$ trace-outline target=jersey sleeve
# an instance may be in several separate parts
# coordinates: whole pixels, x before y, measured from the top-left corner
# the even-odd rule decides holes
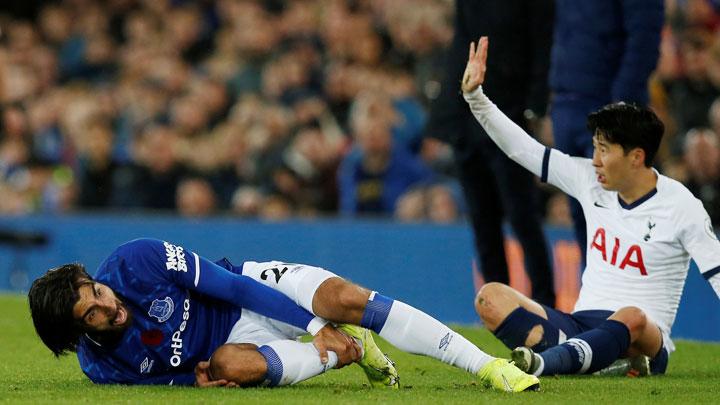
[[[587,186],[588,180],[592,180],[593,169],[590,159],[572,157],[554,149],[548,148],[537,141],[511,120],[483,93],[482,87],[478,87],[475,91],[463,94],[473,114],[489,136],[508,157],[536,175],[540,177],[541,181],[555,185],[566,193],[578,199],[580,194]]]
[[[584,191],[589,189],[589,185],[595,183],[594,170],[590,159],[570,156],[556,149],[547,149],[543,164],[541,180],[557,187],[567,194],[582,202],[582,196]]]
[[[143,378],[136,383],[142,385],[161,385],[184,386],[190,386],[194,385],[196,380],[194,372],[189,372],[187,373],[183,373],[163,375],[155,375]]]
[[[187,373],[182,373],[158,375],[146,376],[123,377],[118,375],[104,376],[87,376],[96,384],[113,384],[136,385],[164,385],[187,386],[195,385],[195,376],[194,372],[189,372]]]
[[[195,381],[195,375],[193,371],[157,374],[150,375],[133,372],[124,364],[109,356],[101,356],[94,354],[91,350],[86,347],[87,342],[83,339],[78,347],[77,354],[81,369],[88,378],[95,384],[113,384],[136,385],[194,385]]]
[[[720,245],[711,220],[709,216],[699,200],[695,199],[689,206],[682,209],[682,215],[680,220],[681,228],[679,231],[679,235],[681,242],[688,253],[696,263],[702,275],[713,287],[719,298],[720,296]]]
[[[118,253],[130,262],[128,271],[149,273],[144,275],[145,279],[174,283],[183,288],[201,293],[206,295],[309,331],[314,334],[324,323],[285,295],[246,276],[234,273],[193,252],[178,245],[154,239],[137,239],[122,246]]]

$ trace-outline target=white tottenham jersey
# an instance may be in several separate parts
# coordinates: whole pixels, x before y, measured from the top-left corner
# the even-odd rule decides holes
[[[508,156],[549,183],[556,186],[579,201],[583,207],[587,224],[587,266],[582,278],[582,287],[574,310],[617,310],[628,305],[640,308],[656,323],[668,339],[666,343],[669,349],[674,349],[669,336],[676,314],[691,258],[695,261],[704,277],[710,281],[716,293],[720,296],[720,260],[720,246],[709,217],[701,202],[697,199],[680,183],[656,172],[658,179],[655,189],[631,205],[621,203],[617,192],[604,190],[597,181],[591,159],[571,157],[559,151],[544,147],[506,117],[479,89],[465,97],[477,119],[489,135]]]

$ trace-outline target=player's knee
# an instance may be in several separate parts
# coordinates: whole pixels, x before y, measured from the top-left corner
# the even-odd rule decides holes
[[[331,278],[322,283],[314,295],[312,303],[313,312],[317,315],[333,322],[360,324],[370,293],[370,291],[337,277]]]
[[[498,311],[501,306],[498,305],[506,294],[505,290],[509,287],[501,283],[491,282],[483,286],[478,293],[475,300],[475,307],[476,311],[485,324],[496,323],[497,318],[505,317],[501,314]]]
[[[257,350],[256,345],[244,344],[224,344],[217,349],[213,354],[210,360],[210,367],[209,372],[213,380],[217,380],[224,379],[228,381],[232,381],[241,386],[255,385],[262,382],[267,371],[267,365],[265,359]]]
[[[638,336],[646,327],[648,320],[647,316],[643,310],[637,307],[630,306],[622,308],[615,312],[610,318],[621,322],[627,326],[630,332],[631,336]]]
[[[338,277],[334,277],[323,282],[317,290],[313,299],[313,309],[316,313],[321,312],[323,308],[331,307],[350,310],[364,308],[370,292],[363,288]]]
[[[497,301],[498,298],[504,295],[504,290],[509,287],[504,284],[496,282],[491,282],[484,285],[480,290],[477,295],[477,300],[480,304],[487,303]]]
[[[359,286],[346,281],[339,285],[336,295],[337,303],[339,307],[346,311],[362,311],[365,307],[368,301],[369,291]]]

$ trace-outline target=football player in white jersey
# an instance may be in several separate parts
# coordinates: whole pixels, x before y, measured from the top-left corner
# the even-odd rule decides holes
[[[691,259],[695,260],[701,272],[720,297],[720,246],[707,213],[700,202],[680,183],[658,173],[652,165],[664,128],[653,111],[622,103],[608,105],[587,117],[595,148],[592,159],[572,157],[541,145],[510,120],[484,95],[481,87],[485,75],[488,40],[485,36],[471,46],[462,86],[464,96],[476,118],[489,135],[508,156],[535,174],[577,199],[582,205],[587,221],[587,266],[584,272],[579,298],[571,315],[540,305],[504,284],[490,283],[482,288],[475,301],[476,309],[488,329],[513,350],[513,359],[520,368],[538,375],[589,373],[604,369],[619,358],[647,358],[651,374],[665,373],[669,353],[674,350],[670,335]]]

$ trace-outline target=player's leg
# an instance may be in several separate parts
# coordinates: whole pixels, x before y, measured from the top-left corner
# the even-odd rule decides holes
[[[635,327],[630,329],[631,333],[631,344],[626,354],[628,358],[635,359],[645,357],[649,358],[649,369],[647,374],[655,375],[664,374],[669,360],[669,355],[667,350],[664,345],[664,337],[658,326],[651,320],[646,317],[640,310],[635,308],[622,314],[618,311],[618,319],[630,326]],[[635,314],[638,310],[643,314]]]
[[[229,382],[233,382],[241,387],[254,386],[262,384],[267,379],[268,363],[265,357],[257,350],[257,346],[253,344],[246,344],[226,343],[218,348],[213,354],[209,362],[208,378],[212,381],[223,379]]]
[[[219,347],[211,357],[208,377],[212,380],[224,379],[235,383],[240,386],[265,385],[275,386],[293,384],[323,373],[331,368],[346,365],[349,360],[345,358],[339,359],[335,352],[328,352],[328,362],[322,365],[318,352],[311,343],[303,343],[293,340],[304,333],[302,330],[259,315],[251,311],[243,310],[242,316],[233,327],[225,344]]]
[[[313,298],[320,285],[330,279],[340,279],[336,275],[322,268],[298,264],[291,264],[279,262],[268,262],[264,263],[246,262],[243,266],[243,274],[282,292],[304,308],[313,312]],[[398,388],[399,377],[393,363],[376,345],[371,334],[366,334],[359,328],[350,330],[344,330],[345,333],[360,341],[363,351],[363,355],[358,364],[364,371],[372,387],[381,387]],[[340,323],[350,323],[336,318],[325,318]]]
[[[329,359],[327,364],[321,364],[318,352],[311,343],[303,343],[292,340],[275,340],[258,347],[252,344],[245,344],[227,343],[219,347],[213,354],[210,360],[209,376],[211,380],[224,379],[235,383],[240,386],[255,386],[260,385],[279,386],[295,384],[323,373],[337,365],[337,357],[334,352],[329,352]]]
[[[246,265],[243,269],[243,273],[281,291],[293,299],[300,305],[317,315],[334,322],[355,324],[374,331],[394,345],[407,352],[427,355],[475,373],[484,365],[495,359],[478,349],[468,341],[428,315],[399,301],[393,300],[349,282],[324,269],[300,265],[284,265],[279,268],[284,272],[280,278],[261,277],[266,270],[259,270],[270,264]]]
[[[455,333],[429,316],[405,304],[372,292],[349,282],[326,270],[316,267],[275,262],[263,263],[248,263],[243,266],[243,274],[279,290],[316,315],[334,322],[355,324],[374,331],[394,345],[408,352],[433,356],[449,363],[458,362],[457,366],[476,373],[479,368],[494,359],[479,350],[471,350],[475,356],[459,356],[458,349],[462,346],[474,346],[463,339],[454,339]]]
[[[603,369],[611,364],[621,356],[630,356],[642,354],[652,357],[661,356],[664,351],[662,344],[662,335],[656,325],[637,307],[626,307],[617,311],[594,328],[581,333],[569,339],[564,343],[549,349],[532,358],[526,368],[524,363],[519,365],[524,369],[533,368],[536,375],[591,373]],[[524,350],[520,349],[513,352],[513,359],[520,360]],[[540,362],[531,365],[536,360]]]
[[[486,354],[463,337],[430,316],[404,303],[381,295],[349,282],[324,269],[310,266],[272,262],[270,263],[244,263],[243,274],[252,277],[269,286],[279,290],[316,315],[333,322],[355,324],[374,331],[397,347],[410,353],[427,355],[471,372],[480,374],[484,366],[490,366],[494,370],[501,370],[500,360]],[[520,390],[537,385],[537,380],[529,379],[523,374],[513,377],[518,383],[511,383],[513,390],[516,386]],[[513,370],[502,370],[509,379],[513,376]],[[499,375],[500,371],[494,372],[492,376]]]
[[[316,315],[335,321],[357,324],[374,331],[400,349],[410,353],[429,356],[478,375],[487,384],[497,389],[508,391],[522,391],[526,389],[536,389],[540,382],[523,373],[503,359],[497,359],[487,354],[462,336],[422,311],[404,303],[368,290],[339,278],[330,278],[319,286],[313,298],[313,310]]]
[[[328,320],[357,324],[374,331],[397,347],[410,353],[427,355],[457,366],[471,372],[476,372],[481,367],[493,359],[444,325],[428,315],[404,303],[368,290],[339,278],[332,278],[327,280],[319,287],[314,295],[312,307],[315,314]]]
[[[485,327],[489,330],[511,350],[519,346],[531,347],[536,351],[541,351],[563,342],[566,336],[579,332],[574,324],[567,319],[567,314],[543,306],[510,287],[499,283],[488,283],[482,287],[475,300],[475,308]]]

